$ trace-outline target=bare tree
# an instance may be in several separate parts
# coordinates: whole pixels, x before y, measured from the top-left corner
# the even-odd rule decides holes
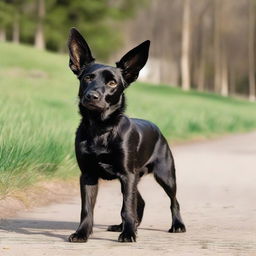
[[[231,1],[226,1],[222,3],[222,4],[220,12],[220,22],[221,26],[220,31],[220,43],[221,45],[220,52],[220,94],[223,96],[228,96],[229,92],[229,73],[228,75],[229,69],[228,46],[228,41],[230,28],[230,22],[228,21],[232,19],[231,14],[227,11],[231,9],[230,2]],[[226,24],[225,26],[226,30],[222,28],[222,24]],[[225,17],[229,17],[229,20],[227,20],[226,21]]]
[[[20,43],[20,15],[18,14],[16,14],[13,20],[12,29],[12,41],[15,43]]]
[[[182,40],[181,61],[181,71],[182,89],[185,90],[189,90],[191,85],[190,68],[190,46],[191,26],[190,28],[191,22],[190,18],[191,20],[190,14],[191,10],[190,3],[191,5],[191,0],[184,0],[183,5],[183,15],[182,36]]]
[[[35,36],[35,47],[39,49],[45,49],[45,42],[44,33],[43,22],[45,15],[45,0],[37,0],[37,10],[38,16],[36,29]]]
[[[202,29],[201,34],[202,32],[201,39],[201,52],[200,57],[198,70],[197,85],[197,89],[200,91],[204,91],[205,79],[205,75],[206,57],[206,33],[204,30],[204,19],[203,21]]]
[[[151,57],[157,63],[148,69],[150,74],[158,74],[159,80],[150,80],[156,83],[163,82],[169,84],[182,84],[183,89],[187,90],[192,86],[200,90],[208,90],[213,91],[224,96],[241,94],[248,95],[248,84],[250,84],[250,99],[254,101],[256,96],[255,59],[255,14],[256,8],[252,3],[256,4],[256,0],[241,0],[237,1],[231,0],[198,0],[194,1],[188,0],[150,0],[147,8],[141,10],[137,17],[130,21],[130,29],[125,41],[130,43],[135,42],[139,42],[148,38],[152,40]],[[250,14],[248,19],[248,3],[250,3]],[[174,80],[179,81],[177,83],[170,82]]]
[[[229,95],[235,95],[236,91],[235,92],[236,87],[235,89],[236,85],[235,87],[236,83],[236,74],[235,70],[234,65],[230,64],[229,67],[229,87],[230,87],[229,91]]]
[[[228,62],[227,58],[226,53],[225,51],[222,51],[221,60],[221,72],[220,89],[220,94],[223,96],[228,96],[229,90],[228,91],[229,86],[228,75]]]
[[[13,1],[9,1],[13,4],[13,10],[12,27],[12,41],[15,43],[20,43],[20,38],[21,30],[20,28],[22,16],[22,10],[24,3],[24,1],[20,0],[11,0]]]
[[[5,40],[6,42],[6,29],[4,28],[0,28],[0,41],[4,42]]]
[[[220,14],[221,8],[221,0],[214,0],[214,90],[217,94],[220,90],[221,76],[221,49],[220,36],[221,26],[220,22],[221,18],[220,19],[221,13]]]
[[[254,0],[249,0],[249,37],[248,44],[249,64],[249,98],[251,101],[255,101],[256,98],[255,93],[255,59],[254,61],[255,55],[255,5]]]
[[[193,34],[195,34],[197,30],[199,36],[198,37],[198,41],[194,42],[199,49],[198,50],[198,56],[194,57],[198,59],[198,65],[195,70],[194,73],[196,73],[195,80],[195,82],[199,91],[204,91],[205,89],[206,76],[207,56],[207,48],[209,47],[209,43],[208,41],[210,25],[209,19],[209,15],[207,15],[207,11],[208,11],[210,5],[208,0],[203,0],[201,3],[202,6],[198,14],[198,18],[197,23],[193,25]],[[195,8],[199,8],[198,6]]]

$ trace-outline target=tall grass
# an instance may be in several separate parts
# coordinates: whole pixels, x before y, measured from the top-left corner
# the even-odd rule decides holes
[[[79,119],[77,114],[76,99],[77,89],[76,80],[69,71],[67,57],[55,55],[45,52],[35,50],[30,47],[0,44],[0,90],[1,88],[0,100],[0,194],[5,195],[15,188],[22,188],[36,181],[41,177],[48,177],[56,174],[60,175],[60,169],[64,177],[65,176],[69,177],[76,172],[73,149],[74,133]]]
[[[52,177],[69,177],[78,173],[78,169],[75,162],[73,144],[75,131],[79,120],[77,112],[76,99],[78,87],[78,82],[69,69],[67,57],[33,49],[25,46],[20,46],[0,43],[0,165],[0,196],[8,194],[15,190],[25,187],[41,178]],[[187,140],[199,137],[205,137],[232,132],[248,131],[256,128],[256,105],[245,101],[219,97],[215,95],[192,92],[183,93],[180,89],[163,86],[154,86],[146,84],[138,83],[133,85],[127,90],[128,102],[128,115],[152,120],[159,126],[167,138],[173,140]]]

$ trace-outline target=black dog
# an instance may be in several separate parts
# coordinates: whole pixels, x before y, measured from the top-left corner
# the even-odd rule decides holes
[[[93,229],[93,212],[97,194],[98,178],[110,180],[115,179],[120,179],[123,198],[123,204],[121,212],[122,221],[120,225],[109,226],[107,230],[121,232],[118,241],[123,242],[129,242],[136,241],[136,231],[142,219],[145,204],[137,188],[138,181],[144,174],[152,172],[156,180],[164,189],[171,201],[172,225],[169,232],[185,232],[185,227],[182,220],[176,195],[176,186],[175,169],[173,157],[165,139],[157,127],[151,122],[139,119],[128,118],[124,113],[125,107],[124,91],[138,76],[140,71],[146,63],[148,56],[150,41],[146,41],[130,51],[117,62],[115,67],[95,63],[88,45],[80,33],[74,27],[70,33],[68,44],[70,56],[70,68],[77,76],[80,82],[79,97],[79,107],[82,118],[76,134],[75,146],[77,161],[82,173],[80,180],[81,199],[82,203],[80,224],[76,232],[69,237],[69,242],[86,242]]]

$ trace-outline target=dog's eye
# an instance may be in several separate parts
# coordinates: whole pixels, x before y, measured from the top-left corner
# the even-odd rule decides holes
[[[115,88],[117,86],[117,82],[113,80],[112,80],[108,82],[107,85],[113,88]]]
[[[88,82],[92,81],[93,79],[93,77],[89,75],[86,75],[84,78],[85,81]]]

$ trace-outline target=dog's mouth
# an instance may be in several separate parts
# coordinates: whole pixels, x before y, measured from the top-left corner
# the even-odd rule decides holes
[[[81,102],[84,107],[90,110],[92,110],[100,112],[104,111],[105,107],[103,104],[99,104],[99,103],[97,104],[93,102],[81,101],[83,102]]]

